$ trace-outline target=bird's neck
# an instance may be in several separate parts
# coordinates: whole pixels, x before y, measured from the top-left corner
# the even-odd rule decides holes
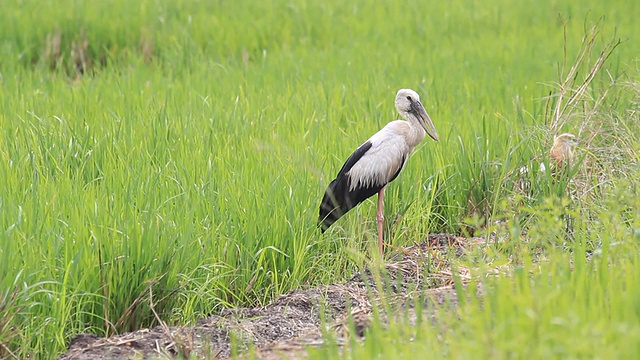
[[[410,146],[414,147],[422,141],[426,137],[426,132],[424,128],[421,124],[418,118],[411,113],[407,112],[402,114],[406,120],[410,125],[412,129],[407,140]]]

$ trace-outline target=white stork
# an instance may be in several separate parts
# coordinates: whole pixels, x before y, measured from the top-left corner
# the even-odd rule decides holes
[[[396,178],[404,166],[413,149],[423,140],[427,133],[434,141],[439,141],[434,125],[420,101],[419,95],[411,89],[400,89],[397,93],[395,101],[396,108],[399,113],[407,121],[397,120],[389,123],[355,150],[342,167],[337,176],[329,185],[324,195],[319,212],[319,225],[323,233],[338,219],[361,202],[377,193],[378,197],[377,214],[378,236],[378,246],[382,255],[383,250],[383,226],[384,222],[383,207],[384,192],[387,184]]]

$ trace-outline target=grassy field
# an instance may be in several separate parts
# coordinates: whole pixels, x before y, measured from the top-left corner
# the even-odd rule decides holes
[[[492,264],[466,263],[474,265],[474,281],[464,290],[459,291],[459,299],[467,299],[454,308],[434,309],[433,318],[411,315],[422,311],[420,299],[415,302],[418,311],[398,312],[387,321],[376,319],[368,330],[364,342],[351,341],[342,351],[334,344],[311,350],[311,359],[343,358],[360,359],[452,358],[457,359],[560,359],[574,358],[607,359],[633,359],[640,356],[640,314],[639,310],[640,282],[639,254],[640,246],[640,198],[637,193],[639,184],[637,179],[620,183],[623,189],[614,191],[604,202],[601,210],[590,220],[579,219],[575,224],[578,230],[570,252],[554,246],[543,246],[547,262],[532,261],[541,254],[524,244],[516,244],[521,262],[509,267],[500,266],[498,258],[491,259]],[[548,227],[541,229],[532,238],[538,241],[557,238],[556,229]],[[591,243],[600,243],[598,250],[590,251]],[[482,282],[482,295],[477,295],[477,288]]]
[[[513,275],[487,280],[491,290],[482,307],[473,301],[461,307],[459,323],[448,319],[445,333],[437,334],[426,324],[416,330],[425,341],[408,342],[403,326],[377,333],[362,347],[354,346],[352,356],[365,358],[380,350],[391,356],[434,349],[434,356],[464,358],[476,355],[510,357],[605,357],[607,348],[623,358],[639,352],[637,243],[639,229],[637,183],[620,179],[638,177],[638,124],[640,5],[637,1],[526,1],[516,6],[506,0],[429,2],[293,1],[52,1],[9,0],[0,2],[0,230],[0,356],[50,358],[64,351],[71,336],[84,332],[106,335],[157,325],[148,303],[151,292],[161,318],[170,324],[187,324],[225,307],[262,304],[277,295],[300,286],[341,281],[364,265],[375,238],[375,202],[365,202],[323,236],[316,229],[317,211],[324,190],[350,152],[396,115],[393,103],[396,90],[405,86],[419,92],[442,141],[425,141],[387,192],[386,217],[394,223],[386,240],[397,247],[420,241],[430,232],[481,233],[496,218],[538,219],[513,222],[512,227],[527,226],[536,242],[497,244],[483,260],[515,264],[518,269]],[[548,135],[570,131],[587,140],[579,150],[590,163],[577,172],[585,190],[576,203],[576,237],[570,244],[559,242],[555,213],[564,208],[547,199],[553,189],[538,190],[534,199],[516,207],[509,189],[513,173],[536,156],[544,158],[553,139]],[[578,63],[577,87],[602,51],[618,38],[622,41],[561,121],[552,121],[545,97],[565,93],[566,98],[553,97],[552,104],[570,104],[569,90],[550,85],[563,81],[572,65]],[[582,62],[576,60],[593,25],[598,32]],[[601,255],[589,262],[577,260],[586,250]],[[548,259],[540,265],[525,259]]]

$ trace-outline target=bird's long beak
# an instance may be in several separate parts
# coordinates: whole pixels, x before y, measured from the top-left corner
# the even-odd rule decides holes
[[[439,141],[439,139],[435,128],[429,116],[424,108],[420,102],[421,101],[415,101],[411,103],[411,109],[414,114],[417,118],[419,122],[429,136],[435,141]]]

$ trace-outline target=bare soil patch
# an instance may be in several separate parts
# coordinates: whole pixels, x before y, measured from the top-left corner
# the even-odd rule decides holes
[[[427,319],[432,316],[434,307],[455,306],[457,301],[450,269],[443,253],[453,251],[459,256],[467,249],[484,242],[482,238],[464,238],[446,234],[431,235],[423,242],[410,247],[399,249],[385,262],[382,280],[377,272],[366,269],[345,283],[335,284],[291,291],[264,307],[227,309],[216,315],[201,319],[195,326],[169,327],[164,326],[103,338],[88,334],[77,335],[70,343],[68,351],[58,359],[64,360],[133,359],[190,357],[203,358],[228,358],[232,352],[232,342],[239,353],[252,347],[257,357],[262,359],[305,358],[306,347],[323,345],[323,331],[330,331],[340,345],[350,336],[363,337],[373,317],[373,308],[382,301],[395,307],[412,310],[418,295],[422,295],[425,303],[423,310]],[[469,278],[462,268],[460,274],[462,281]],[[347,326],[351,317],[355,326]],[[383,318],[391,314],[381,314]]]

